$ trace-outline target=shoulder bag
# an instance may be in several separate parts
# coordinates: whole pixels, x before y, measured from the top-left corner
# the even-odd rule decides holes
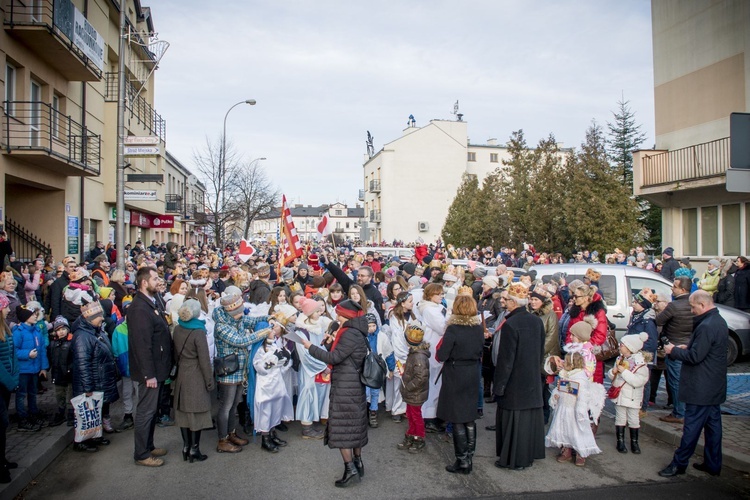
[[[214,362],[214,372],[217,377],[221,377],[231,375],[239,370],[239,361],[237,353],[232,353],[223,357],[215,357]]]
[[[192,334],[196,330],[191,330],[182,347],[179,354],[176,362],[173,366],[168,377],[172,380],[176,380],[177,374],[178,376],[179,362],[180,362],[182,353],[188,341]]]
[[[603,362],[613,358],[619,355],[619,343],[616,338],[614,327],[610,326],[608,329],[606,340],[602,345],[594,345],[592,348],[592,352],[595,356],[597,360]]]

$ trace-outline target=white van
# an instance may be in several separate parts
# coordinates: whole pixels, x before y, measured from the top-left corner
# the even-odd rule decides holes
[[[670,297],[672,284],[657,273],[631,266],[600,264],[554,264],[533,266],[529,269],[537,271],[537,279],[549,278],[556,273],[565,273],[567,282],[577,279],[582,280],[588,268],[592,268],[601,274],[599,289],[607,308],[608,319],[616,325],[618,340],[626,331],[632,309],[631,304],[633,296],[646,286],[657,293],[663,293]],[[750,353],[750,314],[739,310],[721,305],[716,305],[729,327],[729,337],[727,358],[730,366],[738,356]]]
[[[401,261],[408,261],[414,254],[414,248],[408,247],[355,247],[354,250],[359,253],[366,254],[368,251],[377,252],[382,255],[387,257],[398,256]]]

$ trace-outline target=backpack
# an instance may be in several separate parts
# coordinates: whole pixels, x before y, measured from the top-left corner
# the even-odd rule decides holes
[[[373,389],[381,389],[385,384],[388,371],[386,363],[380,355],[370,349],[369,343],[365,338],[365,342],[367,346],[368,352],[364,359],[361,369],[357,369],[362,384]]]

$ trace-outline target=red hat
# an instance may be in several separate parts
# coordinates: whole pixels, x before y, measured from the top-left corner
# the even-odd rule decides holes
[[[365,312],[362,308],[360,304],[350,299],[348,299],[338,304],[335,309],[337,315],[341,316],[347,319],[352,319],[364,316]]]

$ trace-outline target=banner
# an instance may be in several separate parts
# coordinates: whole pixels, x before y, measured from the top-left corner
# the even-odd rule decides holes
[[[282,196],[281,225],[281,248],[279,261],[284,266],[288,266],[296,257],[301,257],[303,252],[296,229],[294,225],[290,210],[288,207],[285,195]]]
[[[332,230],[329,218],[328,213],[323,215],[321,221],[317,225],[317,231],[319,235],[323,238],[328,235],[332,234]]]

